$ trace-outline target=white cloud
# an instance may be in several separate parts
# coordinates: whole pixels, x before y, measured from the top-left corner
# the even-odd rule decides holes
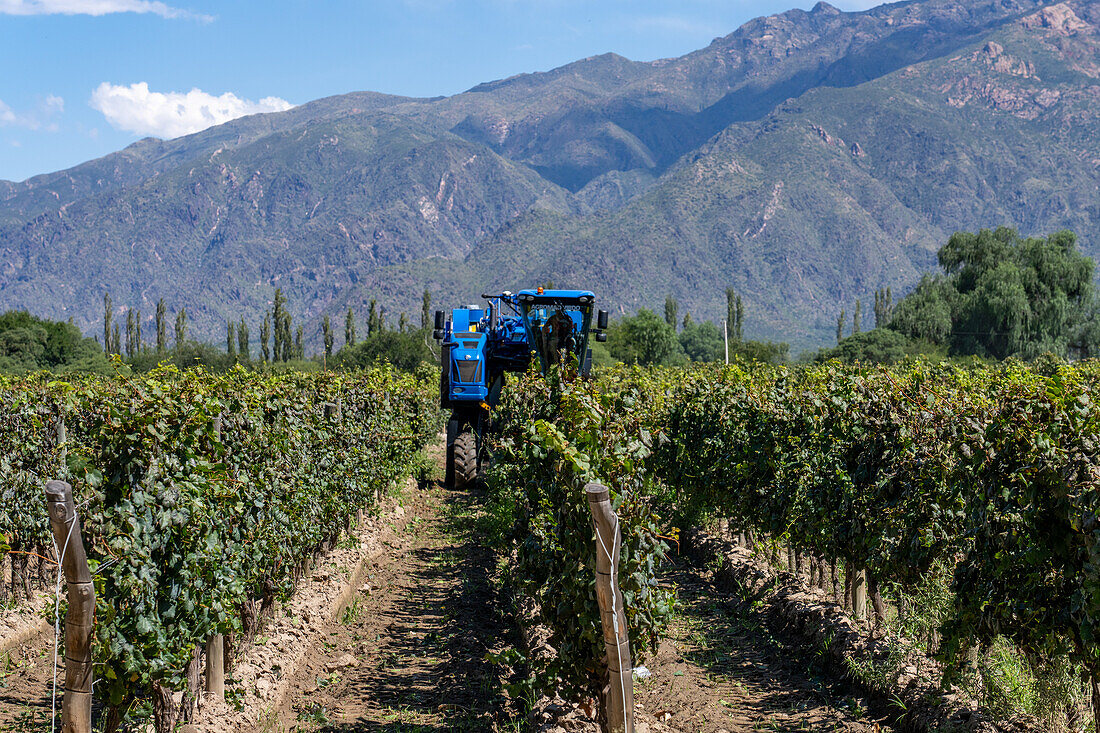
[[[8,126],[21,127],[33,130],[44,129],[50,131],[56,131],[59,126],[52,120],[64,111],[64,100],[58,96],[50,94],[39,100],[33,110],[23,112],[15,111],[0,99],[0,126]]]
[[[166,18],[190,18],[208,22],[213,20],[212,16],[198,14],[170,6],[158,0],[0,0],[0,14],[27,16],[59,14],[68,15],[86,15],[99,16],[116,13],[135,13],[144,14],[151,13]]]
[[[150,91],[146,82],[136,83],[129,86],[115,85],[104,82],[91,94],[90,105],[105,116],[112,126],[125,131],[164,138],[173,138],[196,132],[246,115],[287,110],[295,105],[276,97],[267,97],[257,101],[242,99],[231,93],[214,96],[196,88],[186,93],[175,92],[163,93]]]

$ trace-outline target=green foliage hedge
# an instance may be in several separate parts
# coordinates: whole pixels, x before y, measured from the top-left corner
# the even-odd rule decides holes
[[[668,502],[683,522],[720,514],[822,557],[846,560],[904,593],[936,566],[953,573],[953,605],[944,621],[941,653],[951,676],[973,645],[986,646],[999,636],[1008,637],[1033,659],[1067,658],[1095,680],[1100,679],[1100,572],[1100,363],[960,367],[919,363],[899,367],[853,368],[835,362],[797,370],[735,367],[635,374],[634,383],[649,393],[650,427],[665,437],[652,466],[669,487]]]
[[[500,426],[488,482],[490,503],[498,509],[498,541],[512,561],[509,573],[518,596],[536,601],[537,620],[550,630],[549,644],[555,652],[551,659],[529,659],[537,687],[569,694],[599,695],[608,678],[595,585],[595,535],[584,486],[593,480],[609,487],[622,538],[619,578],[635,662],[654,649],[673,611],[674,592],[657,584],[658,567],[666,551],[667,525],[655,510],[654,497],[661,492],[647,468],[654,441],[643,425],[644,413],[634,409],[639,394],[629,386],[605,380],[598,383],[581,380],[567,370],[563,374],[553,370],[547,379],[532,374],[508,389],[495,418]]]
[[[212,634],[240,631],[250,605],[289,592],[303,565],[324,542],[336,540],[356,515],[406,472],[414,455],[439,428],[433,374],[406,375],[388,368],[356,373],[262,376],[238,368],[220,376],[167,368],[141,378],[77,382],[0,379],[0,409],[6,416],[1,432],[0,531],[12,546],[50,542],[42,486],[45,479],[62,476],[73,482],[97,590],[95,645],[97,689],[118,712],[149,696],[155,683],[179,690],[194,649]],[[66,466],[61,465],[54,426],[60,417],[68,429]],[[339,416],[326,416],[325,404],[339,405]]]

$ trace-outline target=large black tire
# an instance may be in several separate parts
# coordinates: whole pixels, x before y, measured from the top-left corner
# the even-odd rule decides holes
[[[473,486],[478,477],[478,460],[476,438],[474,433],[468,430],[457,436],[453,444],[454,488],[464,488]]]

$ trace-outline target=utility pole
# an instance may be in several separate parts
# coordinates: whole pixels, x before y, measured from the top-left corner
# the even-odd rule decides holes
[[[728,334],[728,323],[726,319],[723,319],[722,323],[723,323],[724,348],[725,354],[725,364],[729,364]]]

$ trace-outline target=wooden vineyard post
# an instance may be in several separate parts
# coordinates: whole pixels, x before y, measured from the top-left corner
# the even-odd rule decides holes
[[[611,507],[608,487],[595,483],[588,483],[585,488],[596,534],[596,587],[609,674],[609,689],[601,700],[609,733],[634,733],[633,668],[625,612],[618,582],[618,565],[620,557],[621,539],[617,517]]]
[[[217,700],[224,700],[224,635],[219,633],[211,635],[206,646],[206,665],[205,669],[206,681],[206,692],[213,694]],[[220,415],[214,418],[214,431],[220,442],[223,420]]]
[[[855,569],[855,573],[853,577],[853,588],[852,592],[853,610],[854,617],[858,620],[865,620],[867,617],[867,576],[865,571],[861,569]]]
[[[206,691],[213,694],[219,700],[224,700],[224,636],[220,634],[213,634],[206,644]]]
[[[63,481],[49,481],[45,489],[52,533],[59,553],[59,557],[66,580],[69,603],[65,624],[65,683],[62,710],[62,733],[91,733],[92,690],[93,674],[91,639],[95,608],[95,591],[81,535],[79,518],[76,513],[71,486]]]

